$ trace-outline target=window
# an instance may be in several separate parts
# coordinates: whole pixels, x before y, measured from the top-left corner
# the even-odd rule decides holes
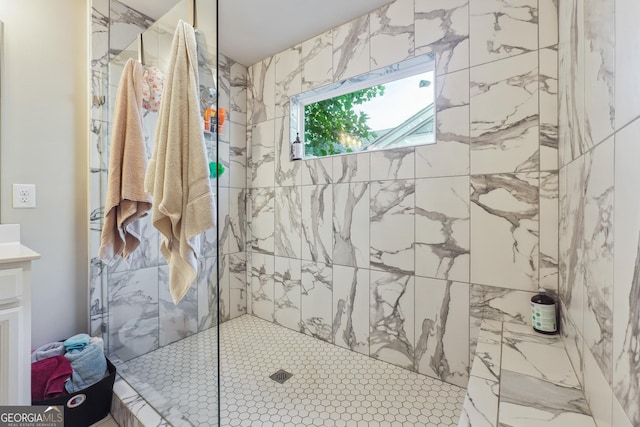
[[[339,154],[386,149],[435,143],[434,75],[432,55],[423,55],[399,64],[291,97],[291,118],[292,134],[298,134],[304,146],[304,158],[315,158]]]

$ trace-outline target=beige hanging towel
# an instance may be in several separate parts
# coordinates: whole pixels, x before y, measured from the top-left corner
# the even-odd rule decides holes
[[[194,28],[180,20],[173,38],[169,67],[165,79],[156,131],[155,146],[145,178],[145,189],[153,196],[152,223],[161,233],[161,251],[169,265],[169,287],[174,303],[178,303],[185,295],[197,275],[197,257],[200,250],[200,234],[215,226],[215,198],[210,185],[208,165],[200,112],[197,52]]]
[[[115,104],[110,148],[104,222],[101,234],[101,244],[98,257],[110,266],[121,256],[126,259],[140,245],[141,233],[141,225],[138,220],[147,214],[151,207],[151,196],[144,191],[144,182],[147,159],[144,143],[142,109],[142,90],[143,66],[130,58],[125,65],[119,84]]]

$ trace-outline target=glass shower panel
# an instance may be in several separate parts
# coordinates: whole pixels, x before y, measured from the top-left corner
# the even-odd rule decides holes
[[[104,305],[107,312],[104,335],[108,356],[116,365],[121,376],[152,406],[173,425],[218,425],[218,286],[217,229],[210,230],[202,237],[198,263],[198,276],[184,298],[176,306],[171,299],[168,283],[169,271],[165,260],[159,250],[160,238],[149,215],[142,219],[142,237],[140,245],[128,260],[105,267],[102,284]],[[108,68],[108,122],[111,123],[116,94],[125,63],[130,59],[142,60],[146,71],[165,75],[169,64],[173,37],[178,21],[193,22],[193,0],[183,0],[145,31],[142,35],[142,56],[138,40],[132,43],[110,61]],[[213,0],[197,0],[197,27],[198,67],[202,113],[209,107],[217,108],[216,82],[217,78],[217,2]],[[195,399],[188,393],[194,380],[192,368],[207,365],[207,379],[211,384],[208,394]],[[145,110],[143,117],[145,149],[149,159],[153,150],[158,113]],[[217,133],[204,132],[208,162],[217,163]],[[206,334],[206,345],[191,345],[199,334]],[[109,147],[103,147],[104,164],[108,164]],[[106,186],[101,184],[101,198],[105,198]],[[212,189],[216,192],[216,180],[211,178]]]

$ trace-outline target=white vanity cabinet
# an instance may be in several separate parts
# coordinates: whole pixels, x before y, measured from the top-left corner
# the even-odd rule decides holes
[[[0,405],[31,405],[31,368],[30,364],[31,338],[31,261],[40,258],[39,254],[20,244],[19,239],[19,225],[0,225]]]

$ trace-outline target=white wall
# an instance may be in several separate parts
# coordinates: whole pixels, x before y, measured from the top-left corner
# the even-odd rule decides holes
[[[1,149],[0,166],[1,201],[0,208],[2,223],[20,223],[23,243],[40,253],[43,258],[33,263],[33,314],[32,347],[87,330],[87,242],[88,225],[87,202],[87,64],[87,2],[80,0],[0,0],[0,18],[4,23],[4,63],[2,71]],[[32,183],[37,185],[37,209],[13,209],[11,205],[11,183]]]

